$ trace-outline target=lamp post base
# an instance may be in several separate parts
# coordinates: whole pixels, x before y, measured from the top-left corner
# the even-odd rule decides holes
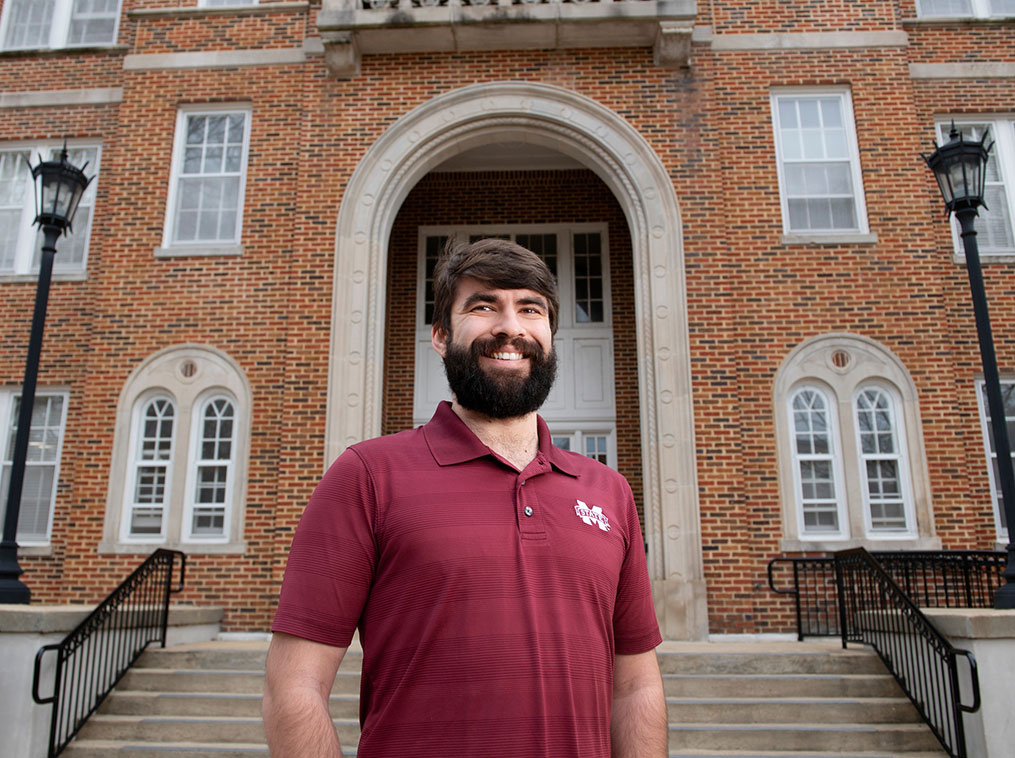
[[[30,604],[30,589],[18,579],[23,572],[17,561],[16,544],[9,545],[5,542],[0,547],[0,604]]]

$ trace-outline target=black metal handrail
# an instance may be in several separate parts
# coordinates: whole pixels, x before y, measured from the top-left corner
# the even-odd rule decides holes
[[[981,704],[976,660],[970,652],[954,648],[923,614],[902,588],[896,583],[877,559],[863,548],[837,552],[835,558],[843,648],[851,641],[872,646],[952,758],[967,758],[962,712],[976,712]],[[973,704],[966,706],[961,701],[957,661],[960,655],[968,661]]]
[[[159,549],[150,556],[71,632],[59,643],[43,646],[36,655],[32,691],[33,700],[39,705],[53,703],[48,752],[49,758],[53,758],[61,752],[150,643],[159,642],[165,647],[170,595],[182,590],[185,573],[185,555],[178,551]],[[56,651],[52,695],[42,698],[39,693],[43,660],[49,651]],[[176,556],[180,557],[179,584],[173,587],[173,569]]]
[[[871,553],[916,605],[923,607],[993,607],[993,593],[1003,584],[1002,572],[1007,561],[1004,551],[892,551]],[[837,588],[835,578],[834,559],[830,556],[813,557],[781,557],[771,560],[768,566],[769,585],[773,592],[794,596],[798,640],[808,636],[840,636]],[[791,586],[777,587],[777,574],[787,567],[791,570]]]

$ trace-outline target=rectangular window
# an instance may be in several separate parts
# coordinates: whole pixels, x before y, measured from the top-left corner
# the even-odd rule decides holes
[[[1012,190],[1012,183],[1015,179],[1015,118],[987,118],[978,119],[954,119],[955,128],[967,139],[981,140],[986,132],[988,136],[988,144],[993,141],[994,145],[989,154],[985,175],[984,190],[984,201],[987,207],[979,209],[976,227],[979,252],[983,255],[1015,255],[1015,228],[1012,223],[1015,218],[1015,194]],[[949,118],[941,118],[936,125],[940,145],[948,142],[953,120]],[[964,255],[958,222],[952,219],[956,255]]]
[[[989,479],[994,509],[995,523],[999,541],[1007,541],[1009,535],[998,471],[998,460],[993,438],[991,417],[987,399],[985,383],[981,380],[977,382],[978,396],[981,426],[986,453]],[[1001,381],[1001,391],[1010,442],[1015,439],[1015,382]],[[1015,466],[1015,452],[1012,452],[1012,459]]]
[[[241,239],[242,214],[249,143],[250,109],[234,106],[217,110],[181,110],[177,124],[164,247],[201,246],[237,246]]]
[[[577,452],[611,467],[616,468],[616,456],[615,429],[611,428],[607,430],[586,431],[578,430],[556,431],[551,432],[552,443],[560,449]]]
[[[917,16],[924,18],[993,17],[1006,17],[1015,16],[1015,0],[917,0]]]
[[[116,41],[120,12],[120,0],[8,0],[4,4],[2,24],[3,49],[9,50],[113,45]]]
[[[50,540],[53,510],[56,494],[62,445],[66,420],[67,394],[38,392],[34,403],[18,521],[17,538],[20,545],[47,545]],[[20,394],[0,393],[0,418],[5,423],[4,452],[0,482],[0,513],[5,512],[20,410]]]
[[[63,145],[42,144],[23,147],[0,147],[0,274],[37,274],[41,255],[42,233],[34,225],[35,193],[28,161],[59,160]],[[96,145],[68,145],[68,160],[77,167],[83,167],[87,176],[95,176],[85,192],[73,220],[70,235],[60,239],[54,263],[54,273],[79,273],[85,271],[98,180],[100,147]]]
[[[851,102],[848,91],[815,93],[794,91],[772,93],[772,108],[784,232],[801,234],[867,233],[867,225],[857,143],[853,121]]]

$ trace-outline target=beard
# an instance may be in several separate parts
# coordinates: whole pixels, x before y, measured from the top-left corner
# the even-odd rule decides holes
[[[548,395],[556,377],[557,357],[554,347],[547,354],[538,343],[520,339],[477,339],[470,347],[458,346],[449,335],[443,361],[448,383],[458,403],[464,408],[494,419],[504,419],[520,417],[539,409]],[[510,347],[529,360],[529,371],[527,376],[516,370],[493,368],[485,370],[479,364],[480,356],[487,356]]]

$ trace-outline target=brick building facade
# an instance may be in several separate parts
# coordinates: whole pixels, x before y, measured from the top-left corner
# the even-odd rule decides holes
[[[629,477],[643,514],[650,567],[666,636],[789,631],[792,609],[766,589],[765,566],[772,557],[862,545],[872,548],[994,548],[1004,539],[985,448],[976,335],[960,249],[920,155],[951,121],[977,137],[988,124],[997,141],[980,241],[1003,381],[1015,382],[1015,232],[1015,29],[1012,4],[993,0],[881,0],[779,3],[641,0],[620,2],[496,3],[210,2],[195,0],[3,0],[0,18],[0,406],[6,467],[35,289],[30,192],[22,158],[67,146],[98,175],[69,239],[61,240],[46,326],[28,503],[22,506],[20,561],[35,602],[97,602],[149,551],[164,544],[189,554],[184,601],[223,604],[230,631],[267,629],[293,528],[323,468],[354,440],[416,424],[437,388],[418,345],[426,330],[426,254],[446,235],[519,235],[558,260],[571,320],[565,343],[573,360],[550,423],[560,442],[602,458]]]

